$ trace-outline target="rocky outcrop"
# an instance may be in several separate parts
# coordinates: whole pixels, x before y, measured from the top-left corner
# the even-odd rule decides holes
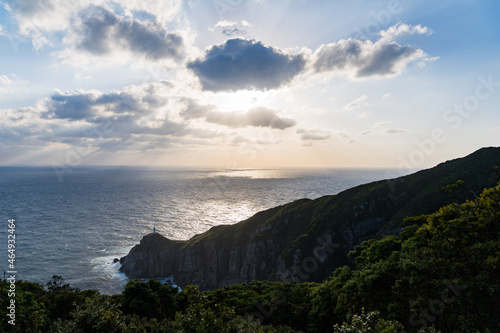
[[[347,236],[342,244],[334,241],[335,235],[331,234],[319,239],[310,254],[304,256],[300,249],[294,249],[295,255],[291,266],[280,256],[288,245],[277,237],[264,237],[265,230],[257,230],[253,233],[245,235],[234,233],[230,229],[228,233],[232,235],[236,241],[232,241],[225,237],[219,237],[214,239],[204,238],[192,244],[188,241],[184,242],[174,242],[157,233],[144,236],[140,243],[133,248],[128,255],[119,259],[122,264],[121,271],[131,278],[149,278],[174,276],[175,283],[182,287],[188,284],[198,284],[202,290],[218,288],[257,280],[304,281],[309,280],[317,265],[324,265],[333,258],[334,251],[338,252],[336,258],[341,260],[330,265],[336,267],[347,263],[346,253],[354,247],[353,239],[362,238],[362,234],[357,234],[358,230],[341,232]],[[242,238],[248,238],[245,243]]]
[[[463,200],[486,187],[494,186],[496,182],[492,167],[500,164],[500,148],[486,148],[464,158],[443,163],[434,168],[388,181],[381,181],[359,186],[333,196],[328,196],[313,200],[303,199],[258,213],[252,217],[234,225],[217,226],[187,241],[172,241],[157,233],[149,234],[143,237],[139,244],[133,247],[128,255],[120,259],[123,266],[119,269],[131,278],[174,277],[175,282],[182,287],[188,284],[197,284],[203,290],[223,287],[239,283],[247,283],[254,280],[305,281],[321,281],[328,277],[337,267],[350,263],[346,254],[363,241],[380,235],[400,232],[404,217],[429,213],[452,201]],[[438,194],[439,188],[462,179],[467,186],[456,198]]]
[[[271,278],[278,262],[278,258],[286,243],[278,237],[268,237],[263,235],[274,231],[271,223],[266,225],[250,232],[239,226],[221,226],[213,228],[205,234],[199,235],[188,241],[172,241],[157,233],[144,236],[140,243],[133,248],[128,255],[119,260],[122,264],[121,271],[131,278],[174,277],[175,283],[182,287],[189,283],[199,285],[201,289],[209,289]],[[254,222],[264,215],[268,215],[266,211],[247,221]]]

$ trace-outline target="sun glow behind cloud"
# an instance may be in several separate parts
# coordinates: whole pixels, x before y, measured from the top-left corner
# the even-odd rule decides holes
[[[211,96],[207,96],[207,103],[212,104],[219,105],[221,110],[224,111],[247,110],[258,105],[261,103],[266,103],[266,93],[258,91],[250,90],[242,90],[235,92],[223,92],[216,94],[212,94]]]
[[[478,76],[489,74],[471,61],[444,62],[440,57],[447,50],[433,41],[444,33],[459,39],[440,22],[425,19],[426,12],[415,4],[401,3],[401,12],[381,23],[372,16],[385,10],[385,2],[372,1],[363,9],[335,2],[310,4],[315,10],[304,10],[299,4],[244,1],[239,5],[221,8],[199,1],[184,3],[174,0],[167,2],[141,1],[113,2],[98,0],[60,2],[48,0],[44,2],[4,2],[0,43],[9,53],[0,60],[15,65],[0,71],[0,96],[9,98],[8,105],[0,106],[0,152],[3,164],[64,163],[76,151],[83,150],[87,153],[78,155],[80,164],[151,164],[230,167],[264,166],[395,166],[438,126],[446,130],[448,140],[426,159],[425,165],[456,155],[454,142],[462,138],[442,120],[446,109],[471,92],[461,82],[476,84]],[[475,122],[492,123],[495,98],[483,101]],[[475,146],[498,144],[494,131],[477,132],[481,127],[474,124]],[[443,65],[455,68],[459,79],[444,79],[435,74]],[[307,31],[298,23],[308,19],[316,31]],[[378,28],[365,35],[358,35],[366,24]],[[473,15],[471,9],[462,4],[461,16]],[[22,55],[27,66],[12,60]],[[272,21],[272,13],[280,12],[281,19]],[[42,19],[50,11],[52,20]]]

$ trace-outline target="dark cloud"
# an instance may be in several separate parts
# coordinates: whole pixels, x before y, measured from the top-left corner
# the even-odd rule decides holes
[[[83,49],[91,53],[99,55],[109,53],[114,46],[110,41],[114,38],[115,33],[114,28],[118,22],[118,18],[111,12],[100,7],[90,7],[84,11],[82,16],[83,38],[77,48]]]
[[[64,128],[54,125],[50,132],[50,137],[57,137],[59,141],[63,140],[75,140],[72,138],[92,138],[101,137],[118,139],[107,144],[111,145],[114,141],[118,145],[128,140],[136,141],[145,136],[176,137],[188,137],[204,139],[209,139],[222,135],[211,130],[188,127],[187,123],[179,123],[164,118],[156,119],[159,110],[169,103],[169,99],[161,96],[162,91],[158,91],[156,85],[152,84],[133,93],[122,91],[107,93],[77,91],[70,93],[60,93],[52,95],[46,102],[42,117],[46,120],[53,120],[60,119],[67,120],[71,126]],[[193,113],[191,118],[198,118],[194,105],[191,109]]]
[[[147,55],[150,58],[156,59],[169,58],[180,58],[182,54],[181,50],[183,46],[183,40],[179,35],[171,33],[167,33],[159,28],[154,27],[149,27],[141,23],[135,21],[128,24],[120,24],[118,31],[118,36],[119,36],[128,43],[129,49],[135,52]]]
[[[238,28],[226,28],[222,30],[222,34],[226,36],[226,37],[241,36],[246,34],[246,31],[242,30]]]
[[[173,33],[169,33],[156,22],[152,20],[141,22],[134,20],[126,20],[101,7],[89,6],[80,13],[81,23],[82,30],[78,32],[83,37],[76,47],[97,55],[101,55],[111,53],[114,48],[120,47],[135,53],[143,55],[150,59],[155,60],[167,58],[178,59],[182,56],[183,48],[183,40],[181,36]]]
[[[187,67],[193,71],[199,78],[204,90],[217,91],[247,89],[257,89],[264,90],[279,87],[289,81],[303,70],[306,61],[302,55],[291,55],[257,41],[236,38],[228,40],[224,44],[213,46],[207,50],[204,57],[188,63]]]
[[[55,94],[50,97],[47,103],[47,109],[45,113],[45,117],[73,120],[85,120],[89,122],[98,122],[102,120],[101,111],[110,111],[117,115],[129,111],[139,112],[143,106],[139,106],[138,98],[124,92],[97,95],[93,93],[80,92],[82,93]],[[114,118],[117,119],[116,115]]]
[[[330,71],[347,72],[358,78],[377,76],[390,76],[397,75],[409,62],[426,56],[423,51],[408,45],[401,45],[393,41],[385,39],[381,39],[375,43],[368,41],[364,41],[352,39],[348,39],[321,46],[313,55],[313,61],[312,65],[315,72],[325,72]]]
[[[93,116],[93,102],[91,96],[87,94],[67,95],[56,94],[50,97],[47,105],[48,107],[45,117],[53,117],[61,119],[80,120],[89,118]]]
[[[415,56],[419,54],[419,50],[407,45],[400,45],[393,42],[393,43],[381,45],[368,59],[367,63],[360,67],[357,74],[358,77],[365,77],[377,75],[383,76],[386,75],[392,75],[397,74],[400,66],[412,60]]]
[[[122,91],[103,93],[96,91],[78,91],[63,93],[56,93],[49,97],[39,101],[35,107],[2,110],[4,114],[4,122],[0,123],[0,146],[25,147],[32,149],[42,148],[53,143],[59,143],[79,147],[90,154],[101,151],[144,151],[174,147],[204,146],[213,144],[213,138],[226,137],[227,133],[197,127],[184,121],[175,121],[170,115],[170,106],[176,109],[182,99],[170,94],[163,83],[153,83],[140,86],[134,86]]]
[[[129,93],[124,91],[105,94],[94,92],[77,92],[62,94],[55,94],[48,99],[44,115],[44,119],[65,119],[69,121],[85,121],[90,130],[80,131],[78,135],[84,137],[93,133],[92,128],[104,124],[108,127],[113,127],[113,135],[123,138],[135,134],[165,135],[178,136],[188,135],[186,125],[163,119],[155,122],[154,126],[147,125],[141,120],[150,120],[156,111],[167,103],[167,99],[161,99],[152,86],[136,94]]]
[[[342,40],[336,43],[321,46],[315,53],[315,59],[313,66],[316,72],[329,71],[339,69],[341,70],[346,68],[349,64],[357,62],[361,55],[361,47],[362,41],[350,39],[348,40]]]
[[[189,100],[187,107],[179,114],[186,119],[196,119],[203,118],[206,122],[225,126],[233,128],[252,127],[267,127],[282,130],[296,125],[296,121],[293,119],[280,117],[275,110],[263,107],[252,108],[245,112],[240,112],[236,111],[226,112],[218,111],[214,105],[200,105]]]
[[[201,83],[203,90],[216,91],[233,91],[241,89],[254,89],[265,90],[279,87],[291,81],[293,77],[304,71],[306,60],[303,54],[290,54],[257,41],[240,38],[233,38],[219,45],[214,45],[207,50],[203,57],[187,63],[187,67],[197,75]],[[393,39],[404,35],[428,32],[426,28],[402,25],[389,30],[381,32],[379,40],[373,42],[369,40],[345,39],[332,43],[320,46],[308,60],[314,72],[333,72],[346,73],[353,77],[361,78],[376,77],[388,77],[398,75],[411,62],[416,60],[431,61],[436,58],[430,58],[420,49],[407,45],[400,45]],[[241,32],[239,28],[231,26],[224,29],[224,33],[228,36]]]

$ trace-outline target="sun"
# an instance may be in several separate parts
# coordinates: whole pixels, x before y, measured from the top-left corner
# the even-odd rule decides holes
[[[251,90],[241,90],[236,92],[219,92],[213,96],[213,104],[217,105],[221,111],[246,111],[254,107],[261,106],[266,106],[261,104],[264,99],[263,92]]]

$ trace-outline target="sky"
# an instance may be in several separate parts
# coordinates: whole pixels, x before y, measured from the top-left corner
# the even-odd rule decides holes
[[[2,0],[0,4],[0,165],[47,165],[64,170],[83,165],[145,165],[202,168],[314,168],[318,167],[393,168],[402,171],[430,167],[447,160],[467,155],[482,147],[500,145],[500,2],[492,0],[422,1],[400,0],[341,1],[245,0],[139,0],[117,1],[95,0]]]

